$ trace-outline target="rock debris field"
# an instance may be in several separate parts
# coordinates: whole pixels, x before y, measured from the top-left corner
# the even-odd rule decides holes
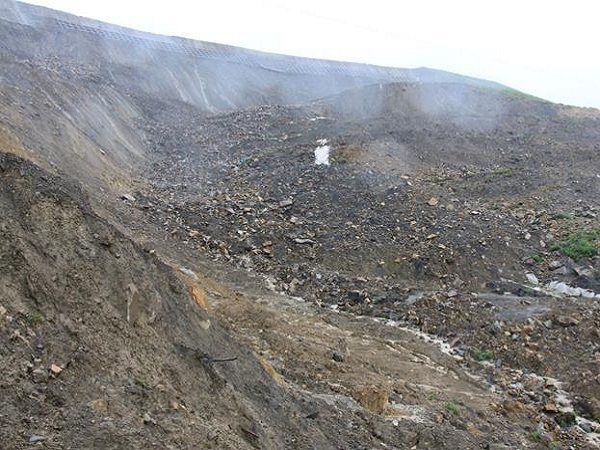
[[[13,1],[0,2],[0,209],[0,353],[3,375],[0,385],[0,435],[5,449],[47,448],[366,449],[598,449],[600,445],[600,112],[546,102],[494,83],[428,69],[408,70],[301,59],[141,33]]]

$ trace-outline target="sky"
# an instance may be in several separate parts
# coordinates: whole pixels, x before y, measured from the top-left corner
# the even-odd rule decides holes
[[[600,3],[590,0],[551,1],[525,0],[484,1],[480,0],[376,0],[363,1],[335,0],[261,0],[257,1],[227,0],[184,1],[88,0],[26,0],[33,3],[140,30],[238,46],[277,53],[407,68],[428,67],[496,81],[535,96],[559,103],[600,108],[600,63],[598,25]]]

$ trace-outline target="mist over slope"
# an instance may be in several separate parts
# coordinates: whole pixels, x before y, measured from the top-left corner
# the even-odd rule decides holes
[[[220,45],[141,33],[38,7],[6,0],[3,4],[2,42],[0,48],[6,69],[3,74],[5,90],[4,106],[22,104],[11,123],[28,123],[28,128],[39,128],[45,135],[55,133],[51,124],[40,123],[35,116],[39,112],[26,110],[40,102],[50,114],[53,110],[69,122],[69,138],[78,140],[78,146],[97,147],[96,151],[104,150],[117,166],[136,166],[145,155],[144,134],[137,127],[140,117],[157,113],[166,106],[193,107],[193,113],[215,113],[264,104],[295,104],[333,95],[352,88],[391,81],[430,82],[455,81],[500,87],[483,81],[425,69],[414,70],[396,69],[273,55]],[[85,165],[108,169],[108,163],[91,151],[82,151],[80,156],[86,160]],[[46,151],[50,160],[54,151],[51,145]],[[30,142],[27,147],[42,146],[41,142]]]

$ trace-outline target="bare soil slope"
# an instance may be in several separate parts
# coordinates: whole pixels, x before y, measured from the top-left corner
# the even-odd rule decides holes
[[[189,280],[187,285],[153,255],[147,253],[91,211],[83,193],[70,183],[52,176],[21,160],[1,153],[0,158],[2,221],[1,235],[2,313],[0,328],[4,374],[0,390],[3,424],[0,430],[4,448],[24,448],[38,440],[47,448],[145,448],[149,445],[170,448],[362,448],[375,439],[373,427],[392,427],[353,406],[348,406],[341,400],[327,400],[285,385],[278,385],[248,348],[234,341],[225,329],[199,306],[200,285]],[[384,439],[400,448],[417,435],[396,430]],[[319,420],[307,417],[318,411]]]
[[[0,3],[0,56],[3,70],[0,74],[0,336],[4,376],[0,389],[0,434],[8,449],[39,445],[51,448],[314,448],[598,448],[600,429],[600,262],[598,254],[600,179],[600,114],[595,110],[555,105],[489,82],[424,69],[411,71],[285,57],[141,33],[6,0]],[[329,165],[315,165],[315,149],[328,145]]]

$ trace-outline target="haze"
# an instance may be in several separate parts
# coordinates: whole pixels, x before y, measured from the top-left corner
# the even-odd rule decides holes
[[[27,2],[145,31],[233,45],[276,53],[410,68],[423,66],[496,81],[536,96],[555,102],[600,108],[600,60],[597,56],[596,22],[600,8],[593,2],[578,0],[567,2],[518,1],[486,2],[465,0],[443,1],[396,2],[380,0],[361,2],[307,0],[292,2],[284,0],[196,2],[177,0],[165,2],[151,2],[106,0],[102,2],[71,0],[38,0]]]

